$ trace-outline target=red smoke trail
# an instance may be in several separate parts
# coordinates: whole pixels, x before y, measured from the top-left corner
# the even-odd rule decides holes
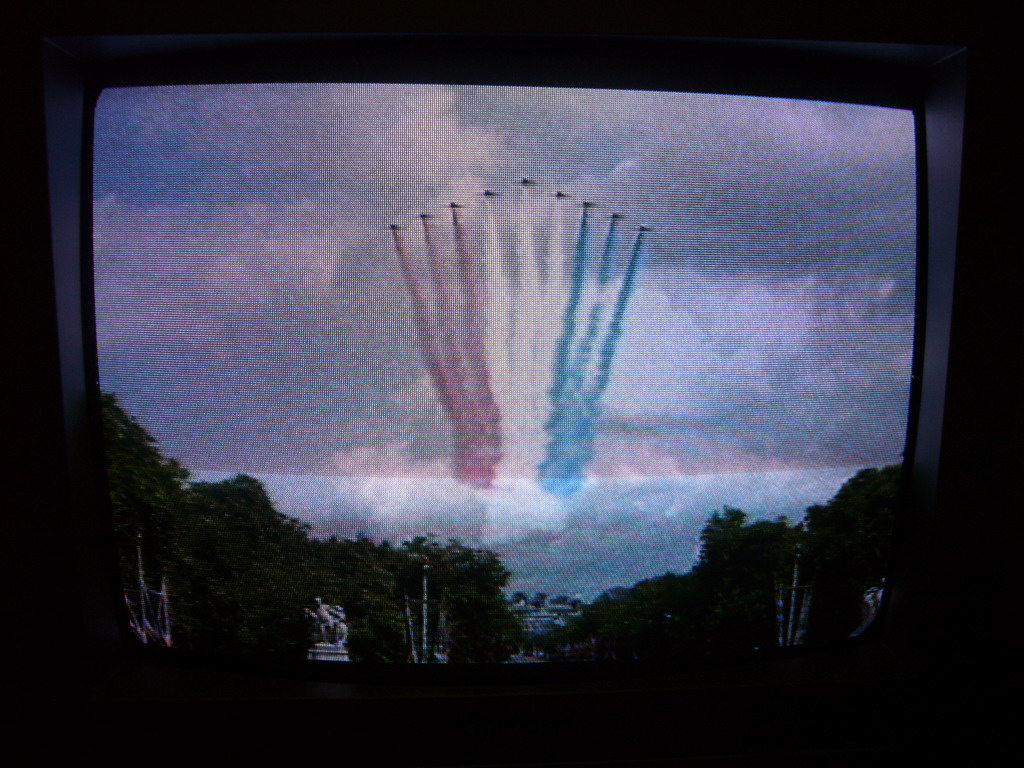
[[[451,268],[450,260],[441,252],[432,216],[423,213],[421,217],[434,297],[435,339],[439,339],[442,379],[441,386],[449,389],[450,414],[452,418],[455,434],[454,474],[458,477],[477,484],[487,484],[475,478],[477,458],[472,448],[479,442],[476,438],[477,426],[473,421],[467,407],[471,400],[465,360],[458,342],[458,303],[452,295],[457,286]]]
[[[459,219],[457,206],[452,204],[452,222],[458,260],[459,283],[462,289],[464,311],[461,344],[463,356],[469,369],[468,406],[468,428],[465,443],[466,453],[462,455],[463,463],[459,476],[479,486],[490,487],[502,455],[502,440],[500,411],[495,401],[488,373],[484,334],[485,313],[480,310],[486,301],[463,225]]]
[[[466,396],[466,367],[458,346],[455,333],[457,303],[453,299],[452,293],[456,285],[450,262],[441,252],[439,247],[432,216],[422,213],[421,218],[434,294],[434,320],[435,338],[439,339],[441,359],[443,363],[443,373],[452,393],[453,403],[457,409],[464,403]]]
[[[456,215],[454,222],[458,252],[458,275],[453,271],[451,262],[441,250],[436,230],[430,216],[422,215],[422,221],[427,254],[427,276],[417,270],[396,224],[391,227],[403,275],[410,291],[419,338],[430,374],[446,412],[452,420],[455,434],[454,472],[457,477],[479,487],[488,487],[492,484],[501,455],[500,412],[494,400],[487,373],[482,324],[487,319],[480,311],[483,291],[478,284],[472,257]]]
[[[409,289],[413,304],[414,316],[421,346],[423,350],[429,373],[435,384],[445,410],[454,418],[456,411],[453,395],[447,376],[443,359],[437,343],[439,337],[434,324],[434,319],[420,278],[400,234],[400,228],[396,225],[390,225],[402,272]]]

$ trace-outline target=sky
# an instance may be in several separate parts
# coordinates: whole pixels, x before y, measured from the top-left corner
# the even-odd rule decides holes
[[[162,450],[204,480],[249,473],[265,481],[282,512],[303,518],[321,535],[361,533],[396,540],[427,532],[497,549],[514,573],[512,588],[593,596],[604,589],[691,566],[705,519],[723,506],[742,508],[754,517],[799,519],[807,505],[826,501],[856,469],[899,462],[905,436],[914,322],[916,199],[913,118],[909,111],[856,105],[717,95],[563,89],[366,85],[214,85],[107,89],[98,100],[95,131],[94,238],[97,335],[101,381],[157,439]],[[529,216],[504,222],[543,240],[552,230],[545,214],[556,191],[566,194],[564,242],[572,249],[583,201],[593,202],[595,243],[602,244],[611,212],[621,214],[627,251],[640,225],[650,228],[596,415],[579,491],[552,494],[522,462],[502,462],[492,483],[473,484],[452,469],[459,432],[430,371],[409,288],[388,225],[401,225],[417,258],[425,252],[416,217],[433,213],[449,247],[448,204],[459,202],[482,261],[488,232],[482,190],[493,190],[498,201],[520,200],[523,178],[531,179]],[[565,304],[533,301],[518,295],[530,328],[551,326],[537,347],[553,351]],[[537,377],[524,365],[493,386],[502,411],[512,410],[500,392],[528,391]],[[516,430],[503,420],[507,446],[544,440],[544,430]]]

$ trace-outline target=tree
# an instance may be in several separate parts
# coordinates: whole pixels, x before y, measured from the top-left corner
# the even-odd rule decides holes
[[[797,555],[800,551],[800,583],[812,586],[807,642],[833,641],[847,637],[860,623],[862,597],[866,589],[882,585],[897,502],[900,466],[863,470],[847,481],[828,504],[810,507],[801,525],[791,527],[785,520],[749,522],[744,511],[728,507],[710,517],[701,534],[700,560],[685,575],[669,574],[639,582],[628,589],[616,588],[603,594],[565,627],[551,633],[544,641],[550,653],[571,645],[588,647],[599,659],[666,659],[706,652],[745,651],[777,644],[776,585],[791,584]]]
[[[449,624],[452,661],[498,661],[506,659],[521,636],[521,624],[502,596],[510,575],[494,552],[466,547],[454,539],[443,545],[422,536],[398,548],[361,537],[354,540],[318,540],[310,537],[308,526],[277,511],[263,484],[245,474],[219,482],[188,483],[189,474],[176,462],[161,455],[152,436],[121,407],[114,395],[103,395],[109,486],[124,583],[135,583],[137,542],[142,544],[147,572],[169,578],[176,644],[197,651],[249,656],[275,654],[304,659],[310,641],[309,622],[305,613],[316,597],[345,607],[350,629],[350,649],[354,660],[405,661],[408,655],[403,599],[419,595],[423,563],[431,564],[431,599],[440,599]],[[431,633],[437,637],[439,611],[434,609]]]
[[[450,644],[450,660],[454,662],[494,662],[507,660],[522,639],[523,630],[520,620],[505,600],[503,590],[510,576],[497,555],[491,551],[467,547],[452,538],[444,546],[432,538],[418,537],[402,545],[408,559],[400,580],[402,597],[422,599],[422,578],[424,565],[429,566],[429,599],[440,601],[433,610],[434,619],[429,632],[435,636],[440,631],[436,623],[442,610],[445,616]]]
[[[105,392],[101,397],[103,434],[108,486],[115,538],[123,584],[134,584],[137,572],[137,550],[141,548],[146,572],[155,578],[167,574],[172,557],[170,546],[176,534],[178,522],[177,517],[187,495],[186,486],[189,474],[181,465],[161,454],[152,435],[125,411],[115,395]]]
[[[310,581],[310,552],[306,526],[276,511],[261,482],[251,477],[240,475],[219,483],[193,483],[180,517],[183,521],[174,540],[175,564],[173,571],[177,626],[184,645],[197,650],[248,655],[282,652],[301,659],[309,643],[308,622],[302,609],[312,601],[314,586]]]
[[[319,596],[329,604],[339,604],[345,607],[350,630],[349,647],[354,661],[404,662],[408,653],[403,612],[396,596],[398,589],[398,573],[406,561],[405,553],[390,546],[386,541],[378,544],[363,536],[353,540],[310,541],[313,556],[307,576]]]
[[[815,643],[846,638],[860,624],[862,597],[867,588],[881,586],[886,573],[887,560],[898,500],[901,466],[893,465],[880,469],[864,469],[847,481],[827,504],[809,507],[805,518],[804,569],[806,578],[812,585],[813,592],[808,630],[808,641]]]
[[[775,645],[777,629],[774,608],[776,584],[791,575],[794,548],[801,533],[782,520],[750,523],[742,510],[728,508],[711,516],[701,535],[702,546],[698,562],[688,574],[668,574],[639,582],[627,590],[609,590],[590,605],[563,630],[553,632],[547,643],[552,648],[590,642],[598,658],[617,659],[666,660],[690,654],[726,651],[746,651]]]
[[[777,630],[774,605],[776,585],[787,581],[792,571],[794,551],[799,539],[800,531],[789,526],[784,519],[746,523],[746,515],[740,510],[726,508],[723,513],[712,515],[701,536],[702,546],[700,559],[692,571],[711,609],[701,617],[704,623],[702,633],[708,648],[718,650],[746,650],[775,646]]]

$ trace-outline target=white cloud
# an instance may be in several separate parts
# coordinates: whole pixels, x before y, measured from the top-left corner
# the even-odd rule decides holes
[[[712,418],[740,402],[754,409],[788,392],[791,400],[826,399],[830,388],[865,388],[882,375],[894,380],[908,369],[910,306],[904,300],[897,320],[866,320],[866,310],[899,304],[899,288],[876,275],[873,289],[847,284],[845,299],[824,312],[822,304],[840,280],[766,279],[716,273],[705,257],[763,248],[786,251],[756,204],[762,191],[785,197],[807,169],[854,174],[868,164],[914,171],[903,156],[913,144],[892,130],[907,115],[863,107],[682,94],[362,85],[268,88],[209,86],[104,93],[97,127],[110,132],[96,221],[101,354],[117,345],[125,380],[143,357],[154,375],[135,386],[143,399],[162,388],[187,387],[182,368],[247,357],[282,391],[289,388],[288,408],[316,393],[317,432],[338,431],[337,445],[371,445],[335,455],[343,475],[448,479],[438,455],[449,449],[437,397],[425,376],[386,224],[537,172],[546,190],[560,185],[621,207],[634,220],[649,216],[670,224],[652,236],[652,255],[633,301],[605,403],[610,418]],[[622,434],[603,437],[594,473],[618,476],[693,471],[692,455],[634,430],[632,454]],[[422,446],[369,456],[401,436],[394,414],[419,418]],[[712,445],[715,467],[754,460],[746,446]],[[815,244],[833,248],[829,224],[798,222]],[[880,355],[877,339],[898,332],[908,343]],[[197,387],[199,401],[216,409],[215,394]],[[820,254],[800,241],[808,268]],[[738,221],[757,224],[753,234],[730,227]],[[183,359],[177,350],[201,348],[203,354]],[[833,215],[850,221],[840,200]],[[264,442],[254,427],[252,449]],[[437,498],[461,492],[446,486]],[[156,427],[181,429],[179,420]]]
[[[398,543],[419,535],[434,534],[443,540],[456,537],[468,545],[494,547],[514,574],[509,589],[584,595],[588,600],[612,586],[625,585],[669,571],[686,572],[699,553],[699,534],[710,515],[726,506],[742,508],[753,520],[787,516],[791,523],[798,522],[807,506],[827,501],[858,468],[827,469],[635,478],[621,477],[592,480],[579,496],[568,503],[552,498],[534,484],[507,484],[485,493],[447,478],[415,478],[260,475],[279,511],[310,522],[316,535],[352,537],[361,532]],[[228,473],[202,473],[200,480],[215,481],[229,477]]]
[[[421,535],[429,530],[442,535],[492,542],[518,537],[525,531],[557,527],[566,513],[566,502],[543,490],[537,481],[530,479],[501,479],[490,488],[477,488],[452,477],[448,458],[424,459],[414,454],[407,445],[391,442],[337,453],[332,458],[337,488],[345,495],[357,497],[361,508],[367,508],[389,528]]]

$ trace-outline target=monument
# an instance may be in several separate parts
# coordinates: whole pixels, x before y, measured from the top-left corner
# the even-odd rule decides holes
[[[344,607],[337,605],[325,605],[320,597],[316,598],[317,609],[305,611],[312,621],[312,634],[313,646],[309,649],[307,659],[315,661],[350,661],[347,642],[349,632]]]

